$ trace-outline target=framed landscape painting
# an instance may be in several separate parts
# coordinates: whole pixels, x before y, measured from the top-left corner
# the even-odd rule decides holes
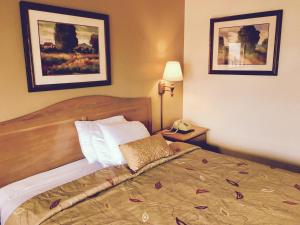
[[[27,73],[28,89],[31,92],[75,88],[96,86],[111,85],[110,51],[109,40],[109,19],[108,15],[58,7],[26,2],[20,2],[20,6],[26,66]]]
[[[209,74],[227,74],[250,75],[277,75],[278,71],[278,66],[280,47],[282,20],[283,10],[279,10],[275,11],[271,11],[218,18],[210,19],[210,55]]]

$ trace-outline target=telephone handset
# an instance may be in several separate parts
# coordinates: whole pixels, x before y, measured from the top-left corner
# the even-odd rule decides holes
[[[176,120],[173,124],[173,125],[170,131],[174,132],[175,133],[180,133],[184,134],[194,131],[194,129],[193,129],[191,124],[183,120]]]

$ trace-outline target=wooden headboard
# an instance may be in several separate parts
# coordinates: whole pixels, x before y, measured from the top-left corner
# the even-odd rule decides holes
[[[150,98],[125,98],[102,96],[86,96],[67,100],[48,107],[36,112],[11,120],[0,123],[0,187],[36,174],[82,159],[83,156],[81,152],[74,121],[79,120],[94,120],[101,119],[120,114],[124,115],[126,119],[142,121],[151,133],[151,102]]]

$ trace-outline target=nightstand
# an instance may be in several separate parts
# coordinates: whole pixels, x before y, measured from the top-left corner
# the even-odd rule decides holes
[[[216,146],[211,145],[207,143],[206,136],[207,138],[207,133],[209,129],[193,125],[192,127],[194,130],[194,131],[187,134],[173,133],[167,130],[164,130],[157,132],[162,134],[166,140],[177,142],[183,142],[191,144],[196,145],[206,150],[218,153],[221,153],[219,148]]]
[[[207,147],[206,136],[206,134],[208,130],[209,129],[197,126],[194,126],[191,128],[195,130],[191,132],[186,134],[177,133],[173,133],[167,130],[163,130],[159,132],[164,136],[164,138],[167,140],[171,141],[184,142],[196,145],[200,147],[205,148]]]

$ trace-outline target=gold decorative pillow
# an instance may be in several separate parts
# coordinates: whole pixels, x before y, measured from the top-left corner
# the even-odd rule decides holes
[[[136,172],[136,171],[140,169],[146,165],[154,161],[158,160],[162,158],[167,157],[173,154],[173,152],[161,134],[157,134],[146,138],[125,144],[123,144],[119,146],[122,152],[124,157],[126,160],[130,169]]]

